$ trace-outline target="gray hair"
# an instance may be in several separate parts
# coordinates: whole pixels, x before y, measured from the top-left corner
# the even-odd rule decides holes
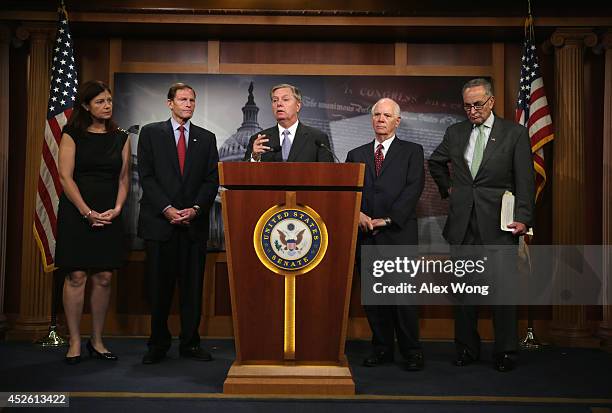
[[[296,100],[301,103],[302,99],[302,96],[300,90],[295,86],[288,84],[279,84],[277,85],[272,87],[270,91],[270,95],[271,101],[273,98],[273,93],[277,90],[283,88],[289,88],[291,91]]]
[[[484,87],[486,96],[493,96],[493,87],[490,81],[484,78],[475,78],[465,83],[462,89],[462,96],[468,88],[471,88],[480,86]]]
[[[393,114],[397,117],[401,117],[401,111],[400,107],[393,99],[387,98],[381,98],[372,106],[371,110],[371,114],[374,115],[375,111],[376,108],[378,104],[384,101],[388,101],[392,103],[393,109]]]

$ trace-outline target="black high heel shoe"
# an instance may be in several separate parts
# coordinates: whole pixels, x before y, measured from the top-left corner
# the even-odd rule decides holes
[[[90,357],[92,357],[95,355],[96,358],[104,360],[114,361],[119,360],[117,356],[110,352],[102,353],[96,350],[91,342],[91,340],[88,340],[86,347],[89,353]]]
[[[71,356],[73,357],[65,356],[64,362],[69,365],[74,365],[79,364],[81,360],[81,356],[79,355],[75,356]]]

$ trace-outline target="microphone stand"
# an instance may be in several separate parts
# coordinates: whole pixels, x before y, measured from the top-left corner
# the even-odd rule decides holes
[[[326,145],[322,142],[318,140],[315,141],[316,146],[322,148],[331,154],[333,154],[332,155],[338,163],[342,163],[340,160],[332,150]]]

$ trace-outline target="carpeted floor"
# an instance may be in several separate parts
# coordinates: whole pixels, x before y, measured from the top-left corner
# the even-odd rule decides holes
[[[222,413],[271,412],[285,413],[289,412],[296,413],[324,412],[343,413],[382,413],[391,412],[414,413],[504,413],[597,413],[597,409],[587,405],[563,405],[529,404],[525,403],[508,405],[501,403],[459,403],[396,401],[378,400],[374,401],[348,400],[337,401],[303,400],[200,400],[196,401],[163,399],[159,400],[143,399],[139,400],[97,399],[93,404],[91,399],[72,398],[70,406],[71,410],[87,412],[105,412],[138,411],[149,412],[153,411],[174,412],[181,412],[192,411]]]
[[[208,363],[195,362],[178,357],[178,346],[175,342],[167,360],[157,365],[141,365],[141,358],[146,348],[144,339],[108,338],[105,343],[121,358],[118,362],[108,362],[86,357],[78,366],[67,366],[62,361],[65,349],[44,349],[28,343],[12,342],[0,343],[0,392],[48,391],[71,392],[71,411],[183,411],[197,409],[238,412],[245,411],[369,411],[460,412],[483,411],[500,412],[599,412],[612,413],[612,355],[599,350],[550,348],[542,351],[521,353],[518,370],[508,373],[499,373],[492,368],[490,346],[485,345],[481,362],[458,369],[451,364],[454,354],[454,344],[443,342],[424,342],[426,366],[422,372],[405,372],[400,362],[375,368],[361,367],[361,361],[370,351],[369,343],[361,341],[347,342],[347,353],[359,396],[353,398],[329,400],[313,399],[292,400],[287,398],[246,400],[241,398],[228,398],[221,395],[224,378],[234,358],[233,340],[208,340],[204,343],[213,353],[215,361]]]

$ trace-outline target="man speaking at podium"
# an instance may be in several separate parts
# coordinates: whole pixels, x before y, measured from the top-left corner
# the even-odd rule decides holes
[[[243,160],[257,162],[334,162],[333,155],[328,136],[322,131],[305,125],[298,120],[298,113],[301,108],[301,94],[298,88],[289,84],[279,84],[272,88],[270,94],[273,114],[277,122],[276,126],[267,129],[251,137]]]

